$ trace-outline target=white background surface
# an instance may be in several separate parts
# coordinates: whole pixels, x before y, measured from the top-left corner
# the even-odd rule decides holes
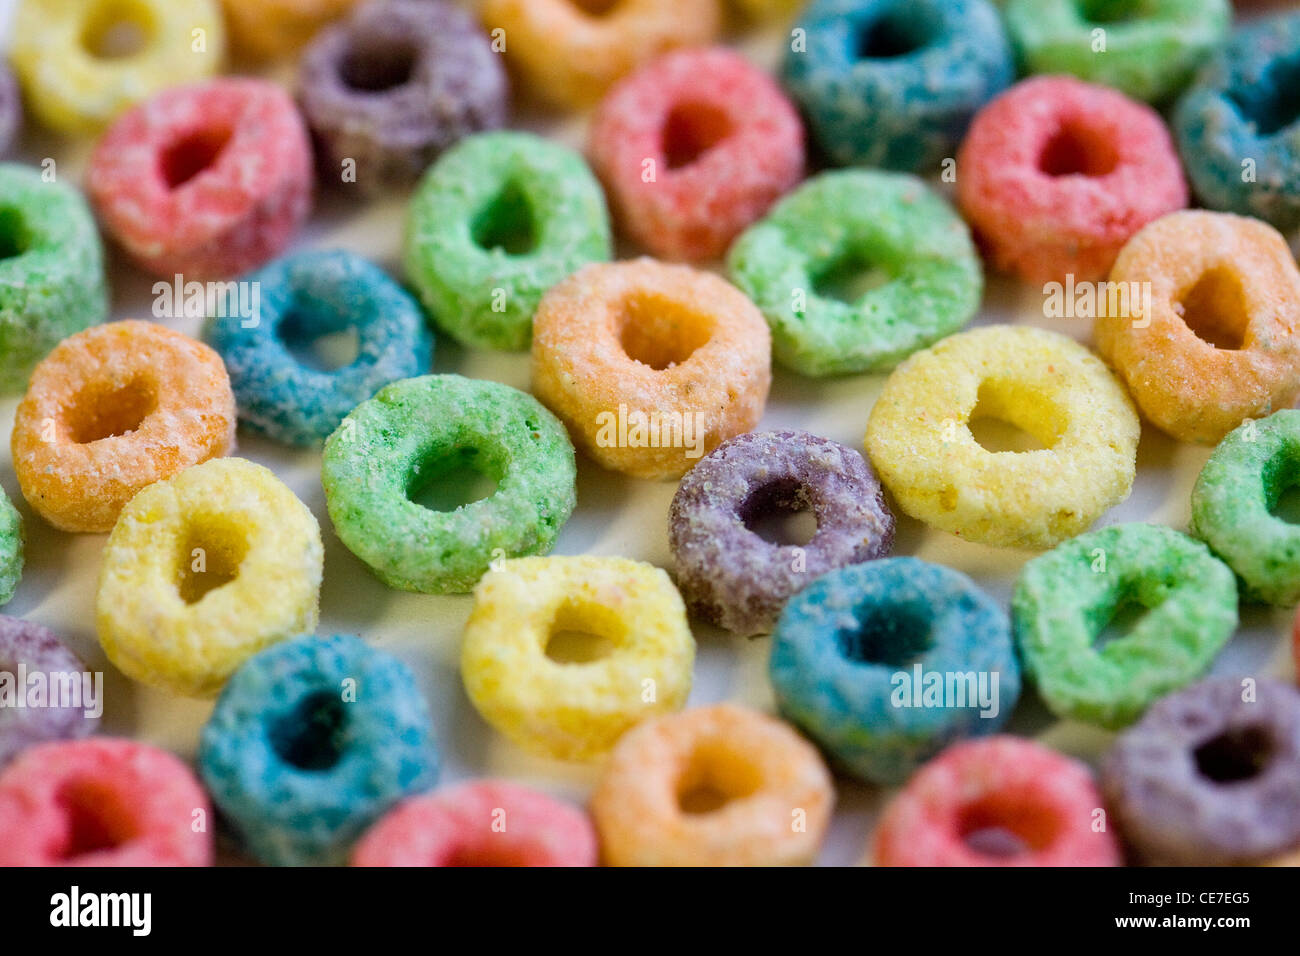
[[[319,631],[356,633],[409,663],[430,703],[444,759],[443,782],[487,775],[509,777],[582,802],[600,768],[538,759],[515,749],[478,717],[463,692],[458,670],[459,637],[471,604],[470,596],[421,596],[389,590],[340,544],[329,522],[319,481],[319,452],[288,449],[240,430],[237,454],[269,466],[307,503],[321,524],[326,553]],[[17,396],[0,399],[0,483],[24,516],[27,568],[16,595],[3,613],[40,622],[60,633],[91,668],[105,672],[104,733],[134,736],[190,758],[211,705],[136,685],[116,672],[104,657],[93,632],[95,586],[105,535],[64,535],[33,514],[20,495],[7,447]],[[578,507],[559,537],[554,553],[624,555],[671,569],[665,516],[676,484],[640,481],[605,471],[579,456]],[[883,375],[815,382],[777,367],[771,397],[761,428],[802,428],[861,450],[866,420]],[[1151,521],[1186,530],[1190,489],[1210,449],[1182,445],[1144,426],[1133,494],[1098,523]],[[365,255],[398,276],[405,194],[362,204],[334,191],[319,196],[312,220],[293,248],[340,247]],[[695,622],[698,652],[692,706],[728,699],[771,710],[772,698],[766,672],[769,639],[745,640]],[[956,539],[899,514],[895,555],[912,555],[963,570],[1006,606],[1019,569],[1033,553],[989,548]],[[1286,640],[1289,612],[1244,606],[1240,631],[1214,667],[1215,672],[1292,675]],[[888,793],[839,778],[839,803],[821,862],[846,865],[860,860],[879,801]],[[1006,321],[1054,328],[1087,343],[1090,330],[1085,320],[1046,321],[1040,291],[992,276],[978,324]],[[1030,692],[1024,695],[1007,730],[1034,736],[1064,751],[1093,761],[1107,746],[1111,735],[1076,723],[1054,721]],[[468,351],[439,335],[433,371],[491,379],[528,389],[528,355]],[[152,318],[152,279],[130,265],[110,243],[107,247],[113,318]],[[29,121],[16,158],[33,163],[54,156],[62,179],[79,183],[89,144],[48,138]],[[581,145],[584,121],[527,114],[515,123],[549,133],[574,145]],[[760,62],[773,63],[783,38],[774,33],[741,43]],[[1,37],[14,0],[0,0]],[[193,335],[197,320],[165,323]]]

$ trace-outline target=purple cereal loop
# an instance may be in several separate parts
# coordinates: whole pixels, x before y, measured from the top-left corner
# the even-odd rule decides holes
[[[1219,865],[1257,862],[1300,845],[1300,690],[1275,679],[1260,678],[1251,685],[1236,677],[1215,677],[1185,688],[1152,705],[1141,721],[1122,733],[1104,760],[1101,782],[1108,802],[1128,842],[1146,862],[1177,865]]]
[[[91,702],[82,697],[81,706],[49,706],[50,695],[57,682],[51,682],[51,674],[72,674],[84,686],[85,664],[52,632],[43,626],[0,614],[0,761],[1,769],[27,747],[49,741],[82,737],[92,732],[98,724],[98,718],[85,714]],[[43,674],[46,687],[45,706],[16,706],[16,696],[21,696],[25,705],[33,703],[26,698],[31,676]]]
[[[679,588],[693,613],[736,634],[751,635],[770,631],[787,599],[823,573],[842,566],[883,557],[892,547],[895,523],[873,470],[859,453],[840,444],[799,430],[746,433],[723,443],[684,476],[670,507],[669,534]],[[817,519],[817,532],[803,548],[767,543],[746,525],[770,510],[810,510]]]
[[[355,160],[356,182],[364,192],[413,182],[439,154],[472,132],[503,127],[508,115],[509,85],[501,59],[474,16],[442,0],[383,0],[358,7],[348,19],[321,32],[313,41],[301,59],[297,84],[299,103],[317,142],[325,182],[340,182],[346,160]]]

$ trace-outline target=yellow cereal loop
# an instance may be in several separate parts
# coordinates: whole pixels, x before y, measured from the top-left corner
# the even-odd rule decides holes
[[[1140,423],[1125,389],[1100,360],[1067,336],[1031,327],[989,326],[954,335],[909,358],[890,375],[870,415],[865,448],[881,479],[907,514],[972,541],[998,546],[1046,549],[1083,531],[1106,510],[1128,496],[1134,476]],[[971,420],[982,416],[1012,424],[1036,439],[1042,449],[1022,451],[989,451],[979,443],[969,428]]]
[[[461,660],[462,677],[470,700],[487,722],[524,749],[563,759],[589,759],[608,751],[627,729],[646,719],[682,708],[690,690],[695,647],[682,600],[664,570],[622,557],[551,557],[508,559],[483,577],[474,592],[474,607],[467,622]]]
[[[124,507],[109,537],[99,578],[96,616],[100,643],[115,666],[135,680],[188,696],[215,695],[240,662],[271,644],[315,629],[324,555],[316,518],[269,469],[240,458],[222,458],[197,465],[145,488]]]
[[[217,73],[225,53],[225,28],[216,0],[20,0],[13,22],[12,64],[24,87],[31,110],[44,124],[65,134],[97,133],[128,107],[162,89],[207,78]]]

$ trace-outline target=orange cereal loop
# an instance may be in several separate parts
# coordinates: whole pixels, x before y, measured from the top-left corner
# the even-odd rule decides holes
[[[304,46],[324,24],[343,16],[358,0],[222,0],[227,26],[232,38],[232,46],[242,54],[258,59],[267,60],[291,56]]]
[[[504,41],[504,54],[521,81],[516,85],[557,106],[576,107],[592,105],[615,82],[644,63],[673,48],[708,44],[715,39],[721,27],[722,7],[720,0],[483,0],[481,14],[485,28]]]
[[[26,393],[16,411],[11,448],[19,484],[28,503],[53,526],[70,532],[105,532],[111,529],[124,505],[142,488],[200,462],[228,454],[234,445],[235,405],[228,374],[218,354],[205,344],[151,322],[131,320],[95,326],[62,341],[34,370]]]
[[[1144,226],[1123,248],[1110,274],[1111,289],[1129,289],[1128,300],[1142,302],[1144,290],[1150,289],[1151,315],[1143,315],[1140,304],[1098,317],[1093,329],[1098,350],[1123,378],[1144,415],[1168,434],[1186,442],[1215,443],[1244,421],[1290,406],[1300,386],[1300,272],[1281,233],[1261,221],[1224,213],[1183,210]]]
[[[532,392],[567,425],[575,443],[602,466],[637,477],[655,479],[678,477],[723,441],[754,428],[763,413],[771,381],[769,329],[759,310],[741,292],[714,274],[643,258],[631,261],[588,265],[551,289],[543,298],[534,317],[532,352]]]
[[[785,723],[745,707],[721,703],[650,720],[627,732],[616,746],[593,795],[590,808],[600,837],[603,862],[617,866],[762,866],[811,864],[820,849],[835,801],[831,777],[817,750]]]

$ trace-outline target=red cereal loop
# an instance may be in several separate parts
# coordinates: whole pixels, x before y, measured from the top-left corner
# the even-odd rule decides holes
[[[979,111],[957,157],[957,191],[960,206],[996,267],[1034,282],[1049,282],[1073,274],[1077,282],[1103,279],[1125,242],[1146,223],[1188,205],[1188,189],[1173,143],[1161,118],[1154,110],[1113,90],[1066,77],[1052,76],[1024,80]]]
[[[0,776],[0,866],[207,866],[213,864],[213,818],[210,803],[190,769],[171,753],[126,739],[94,738],[80,741],[48,743],[27,749]]]
[[[1007,736],[995,736],[952,746],[921,768],[887,806],[874,836],[874,863],[883,866],[1116,866],[1122,861],[1117,841],[1106,826],[1102,798],[1087,767],[1029,740]]]
[[[597,859],[596,832],[583,811],[535,790],[506,781],[482,780],[441,789],[426,795],[406,800],[370,828],[353,850],[352,865],[371,867],[420,867],[485,866],[538,867],[596,866]]]
[[[694,262],[721,257],[735,237],[802,179],[805,161],[803,129],[797,112],[777,85],[740,55],[720,47],[676,51],[660,57],[617,85],[601,103],[590,131],[589,148],[594,167],[607,188],[622,231],[661,258]]]
[[[283,250],[309,214],[313,181],[312,153],[307,131],[290,97],[278,85],[257,79],[228,78],[165,90],[123,114],[98,143],[88,166],[86,187],[106,229],[145,270],[167,277],[182,273],[187,279],[220,278],[240,274],[268,261]]]

